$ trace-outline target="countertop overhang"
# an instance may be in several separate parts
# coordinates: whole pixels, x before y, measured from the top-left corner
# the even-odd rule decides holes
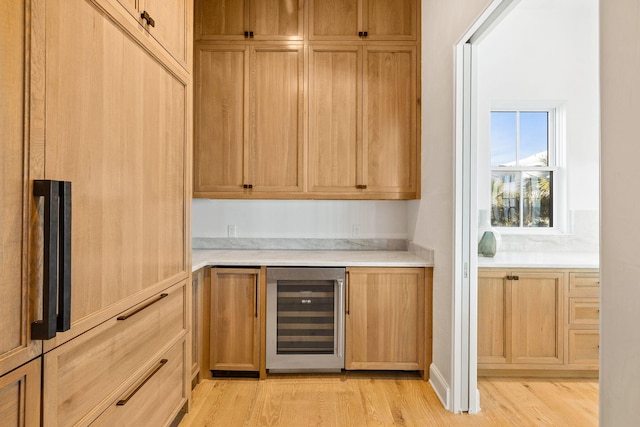
[[[225,250],[193,249],[192,254],[192,272],[207,266],[292,266],[319,267],[433,267],[433,262],[418,256],[408,251],[392,251],[344,250]]]

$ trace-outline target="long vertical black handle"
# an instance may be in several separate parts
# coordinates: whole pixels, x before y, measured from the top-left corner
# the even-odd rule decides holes
[[[33,322],[31,326],[31,338],[44,340],[53,338],[56,333],[56,305],[58,257],[59,205],[59,186],[56,181],[44,180],[35,180],[33,186],[34,197],[44,197],[44,243],[43,266],[43,319]]]
[[[60,210],[59,237],[58,300],[57,331],[63,332],[69,330],[71,326],[70,314],[71,310],[71,218],[72,209],[71,186],[71,182],[61,181],[59,185],[60,202],[59,204]]]
[[[31,328],[31,338],[45,340],[55,337],[57,331],[65,331],[70,329],[71,275],[71,182],[44,180],[35,180],[33,187],[33,193],[35,197],[44,197],[44,243],[43,266],[43,319],[32,323]]]

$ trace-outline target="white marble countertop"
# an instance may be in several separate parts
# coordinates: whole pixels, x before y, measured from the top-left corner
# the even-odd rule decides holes
[[[208,265],[231,266],[298,266],[321,267],[337,266],[352,267],[360,266],[373,267],[428,267],[433,266],[433,262],[407,251],[370,251],[348,250],[219,250],[193,249],[192,254],[192,272]]]
[[[478,256],[478,267],[515,268],[599,268],[599,254],[596,252],[498,252],[493,258]]]

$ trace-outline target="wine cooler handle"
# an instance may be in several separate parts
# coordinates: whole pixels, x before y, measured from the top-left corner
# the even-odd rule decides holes
[[[33,197],[44,197],[44,239],[43,274],[43,318],[31,324],[31,335],[32,339],[46,340],[55,337],[56,333],[65,331],[70,328],[71,276],[71,182],[44,180],[35,180],[33,186]],[[55,310],[59,309],[59,315]]]
[[[344,332],[345,328],[344,321],[344,307],[345,303],[344,300],[345,296],[344,289],[344,280],[337,280],[338,285],[339,305],[337,313],[339,321],[338,322],[337,347],[337,353],[340,358],[342,358],[344,353]]]

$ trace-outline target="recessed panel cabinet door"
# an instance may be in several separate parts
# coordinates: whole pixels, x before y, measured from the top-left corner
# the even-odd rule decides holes
[[[505,363],[509,360],[510,346],[510,309],[509,305],[511,288],[504,272],[485,272],[480,269],[478,277],[478,301],[477,352],[479,364],[488,363]]]
[[[36,427],[41,425],[40,421],[41,371],[41,360],[38,358],[0,377],[0,418],[3,427]]]
[[[414,196],[417,191],[417,182],[418,154],[416,128],[417,115],[416,48],[412,46],[398,47],[386,47],[366,48],[364,60],[363,117],[363,140],[366,159],[363,173],[366,178],[365,184],[368,192],[408,193]]]
[[[248,16],[249,12],[249,0],[196,0],[195,7],[195,25],[196,39],[207,39],[211,38],[220,39],[236,39],[244,37],[244,32],[249,30]]]
[[[195,121],[195,150],[197,154],[194,159],[194,189],[198,192],[241,192],[245,179],[246,163],[248,156],[248,108],[249,48],[245,46],[232,46],[202,45],[196,47],[196,56]]]
[[[31,197],[28,182],[28,142],[24,130],[26,117],[25,92],[29,86],[25,81],[27,42],[25,37],[26,9],[26,2],[22,0],[7,0],[0,3],[0,42],[1,46],[0,75],[0,129],[2,129],[2,153],[0,157],[0,366],[0,375],[19,366],[40,353],[41,346],[39,341],[34,342],[30,340],[30,325],[35,318],[35,308],[30,305],[30,293],[28,277],[27,238]],[[36,266],[33,274],[38,271]]]
[[[309,0],[310,40],[359,40],[358,32],[362,30],[361,0]]]
[[[563,358],[563,275],[551,273],[531,273],[513,272],[519,279],[512,281],[511,309],[512,315],[512,363],[533,364],[563,364]]]
[[[187,276],[186,255],[186,225],[185,198],[189,197],[185,183],[187,110],[187,87],[177,74],[166,68],[102,13],[93,3],[82,0],[46,1],[46,117],[45,176],[50,179],[71,181],[73,190],[71,332],[94,325],[103,310],[126,309],[125,299],[160,283],[170,284]]]
[[[303,66],[304,50],[302,46],[260,46],[252,50],[251,59],[252,65],[250,87],[250,134],[248,182],[254,191],[295,192],[303,191],[303,116],[304,112],[303,95]]]
[[[362,48],[357,46],[311,46],[309,56],[310,65],[309,104],[309,192],[355,192],[357,185],[362,183],[362,82],[360,77],[362,73]]]

